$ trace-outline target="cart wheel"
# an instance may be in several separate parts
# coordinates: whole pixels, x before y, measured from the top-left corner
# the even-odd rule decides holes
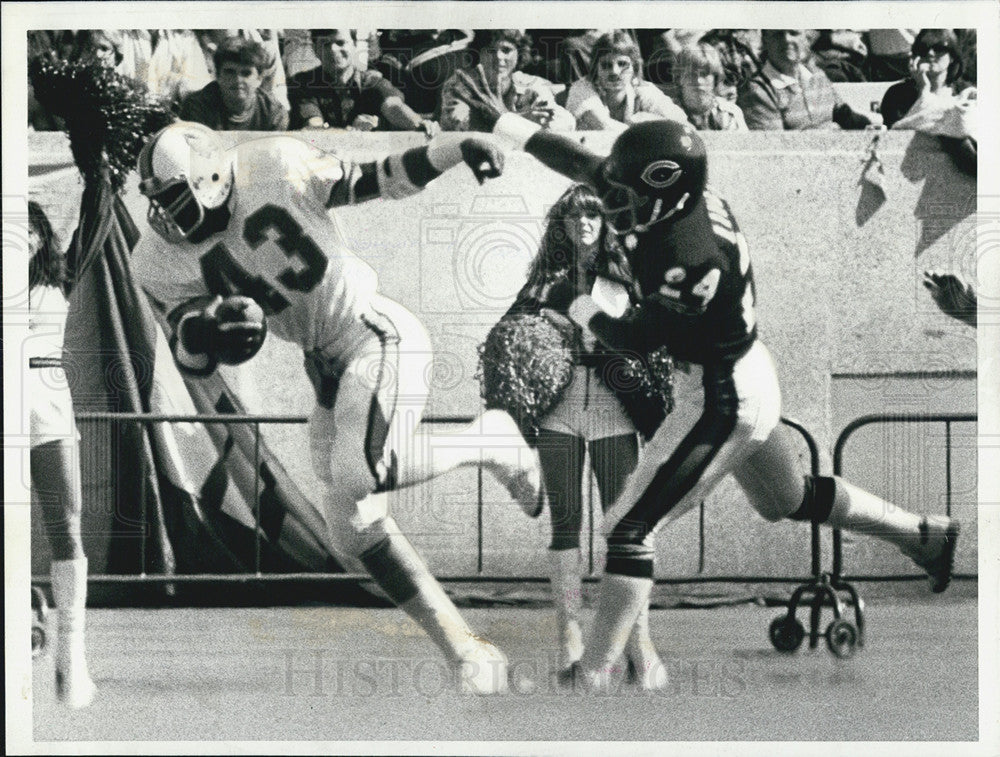
[[[39,586],[31,586],[31,607],[41,621],[46,620],[49,610],[49,606],[44,592]]]
[[[39,657],[44,653],[47,640],[46,632],[44,626],[36,623],[32,623],[31,634],[32,657]]]
[[[855,653],[859,636],[857,628],[850,622],[844,619],[837,619],[832,622],[827,630],[826,637],[829,649],[837,657],[844,659],[852,657]]]
[[[794,652],[799,648],[805,636],[805,630],[801,623],[792,616],[787,615],[773,619],[769,629],[769,636],[772,644],[778,651],[787,652]]]

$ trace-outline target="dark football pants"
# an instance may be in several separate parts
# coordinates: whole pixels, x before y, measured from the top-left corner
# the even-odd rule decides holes
[[[763,449],[783,442],[780,434],[771,435],[780,424],[780,392],[771,356],[762,343],[758,342],[729,371],[707,370],[694,366],[691,375],[677,375],[676,408],[641,452],[639,462],[616,505],[606,514],[603,531],[608,543],[606,573],[651,578],[653,574],[654,538],[656,530],[687,512],[704,499],[727,473],[737,474],[745,465],[752,465],[753,477],[744,471],[743,478],[754,481],[773,472],[756,467],[749,461],[768,460],[777,479],[790,485],[789,491],[779,493],[778,499],[757,499],[767,488],[761,485],[747,487],[753,506],[772,521],[794,511],[801,502],[803,481],[797,458],[786,456],[778,447],[773,459],[756,455]]]

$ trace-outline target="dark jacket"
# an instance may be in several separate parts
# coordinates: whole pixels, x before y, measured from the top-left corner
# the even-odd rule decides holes
[[[890,86],[883,97],[880,109],[886,127],[890,128],[908,114],[919,98],[920,92],[915,82],[910,78]],[[972,176],[977,176],[977,165],[978,149],[976,141],[969,137],[962,138],[943,136],[937,137],[943,151],[948,154],[958,169]],[[954,93],[959,94],[973,85],[959,78],[950,85]]]
[[[221,91],[218,82],[212,81],[202,89],[188,95],[181,104],[180,117],[185,120],[201,123],[216,131],[240,130],[247,131],[284,131],[288,129],[289,117],[283,106],[275,99],[261,89],[257,90],[254,108],[249,118],[244,121],[236,123],[230,121],[223,103]]]

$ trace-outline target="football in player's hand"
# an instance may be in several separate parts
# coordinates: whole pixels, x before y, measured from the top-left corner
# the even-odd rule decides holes
[[[218,304],[213,313],[216,324],[213,352],[221,364],[237,365],[252,359],[260,349],[266,336],[267,328],[265,315],[259,304],[251,298],[237,295],[225,298]]]

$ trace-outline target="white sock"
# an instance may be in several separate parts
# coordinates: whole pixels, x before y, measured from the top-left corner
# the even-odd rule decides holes
[[[920,533],[919,526],[923,516],[909,512],[870,493],[838,477],[836,481],[836,497],[827,524],[831,526],[872,536],[904,548],[912,547],[919,544]]]
[[[637,667],[646,667],[659,661],[659,655],[652,641],[649,628],[649,606],[647,602],[640,610],[632,629],[626,646],[626,650],[629,657]]]
[[[451,662],[457,662],[471,654],[478,648],[479,642],[448,596],[409,541],[399,530],[391,516],[381,522],[379,529],[384,539],[376,554],[364,560],[366,567],[394,602],[398,592],[405,591],[409,596],[398,604],[428,635]],[[372,565],[372,560],[378,560],[378,565]]]
[[[642,608],[647,606],[653,583],[652,579],[605,573],[601,583],[599,603],[592,631],[588,639],[582,662],[585,670],[606,674],[622,653],[637,617]]]
[[[580,621],[582,600],[581,550],[577,548],[564,550],[549,550],[551,574],[551,587],[557,622],[557,642],[560,656],[559,665],[564,669],[579,660],[583,652],[583,642]]]
[[[86,557],[73,560],[53,561],[51,565],[51,580],[57,618],[57,667],[67,671],[74,666],[86,668],[85,653],[85,625],[88,563]]]
[[[457,431],[444,433],[431,431],[425,427],[420,427],[407,439],[402,440],[396,448],[399,462],[399,486],[406,486],[431,479],[462,466],[477,466],[483,463],[494,462],[509,466],[529,463],[528,457],[521,460],[527,446],[512,418],[499,411],[487,411],[473,422]]]

